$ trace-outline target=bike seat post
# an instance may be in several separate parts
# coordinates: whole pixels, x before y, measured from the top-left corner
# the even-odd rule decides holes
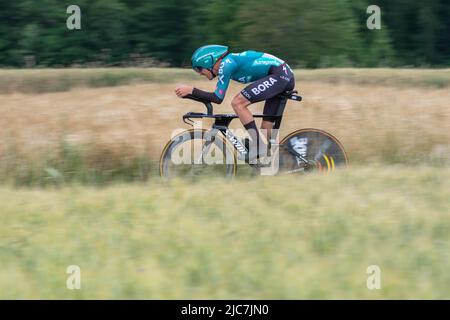
[[[274,123],[273,128],[273,129],[277,130],[277,135],[273,136],[273,131],[270,138],[270,144],[275,145],[277,140],[278,130],[280,128],[281,124],[282,118],[287,101],[287,97],[283,97],[280,101],[279,107],[276,116],[278,117],[277,118]]]

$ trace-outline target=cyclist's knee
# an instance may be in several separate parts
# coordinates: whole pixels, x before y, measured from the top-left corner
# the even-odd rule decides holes
[[[235,96],[231,102],[234,112],[235,111],[241,110],[247,107],[250,103],[242,94],[239,94]]]

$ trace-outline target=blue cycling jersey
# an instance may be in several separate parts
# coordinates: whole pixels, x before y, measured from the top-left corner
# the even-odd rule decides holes
[[[262,78],[268,75],[271,66],[278,66],[286,62],[270,54],[249,50],[251,51],[245,51],[241,53],[230,53],[223,58],[219,67],[218,74],[218,80],[215,92],[215,95],[221,99],[224,98],[231,79],[243,83],[253,82]]]

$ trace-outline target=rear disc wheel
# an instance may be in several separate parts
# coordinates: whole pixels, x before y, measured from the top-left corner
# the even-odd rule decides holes
[[[328,173],[333,172],[336,168],[348,165],[348,158],[342,144],[332,135],[324,131],[316,129],[302,129],[293,132],[287,136],[280,142],[279,153],[279,167],[278,171],[280,174],[285,173],[304,173],[314,171],[318,171]]]

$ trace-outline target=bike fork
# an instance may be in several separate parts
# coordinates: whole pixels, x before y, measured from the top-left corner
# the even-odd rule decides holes
[[[202,151],[199,156],[199,158],[196,163],[203,163],[204,159],[204,158],[208,153],[215,140],[215,137],[217,133],[217,130],[213,129],[211,130],[206,132],[204,135],[206,141],[205,143],[202,147]]]

